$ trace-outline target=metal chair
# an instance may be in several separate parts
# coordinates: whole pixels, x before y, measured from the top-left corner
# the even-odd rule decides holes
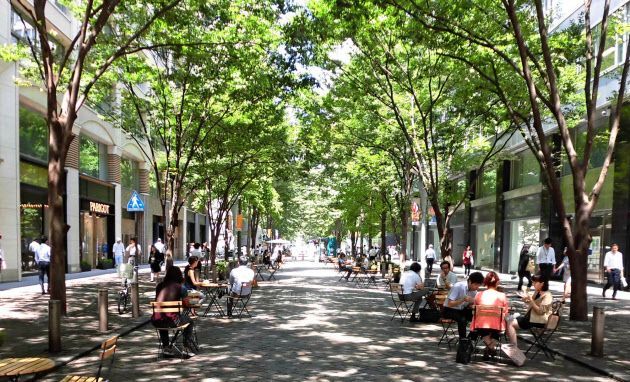
[[[477,322],[480,319],[486,322],[484,327],[478,327],[470,334],[473,339],[473,350],[475,357],[478,353],[477,347],[482,338],[482,336],[478,330],[486,330],[495,331],[500,335],[493,348],[484,342],[484,349],[488,349],[494,352],[500,360],[502,340],[505,335],[505,314],[506,312],[502,306],[488,305],[473,305],[473,321]]]
[[[187,323],[171,327],[155,327],[159,345],[158,350],[158,359],[162,356],[164,356],[164,347],[161,340],[160,332],[165,331],[169,332],[169,346],[180,354],[182,359],[186,358],[188,354],[185,346],[182,346],[183,350],[177,346],[177,341],[180,335],[191,323]],[[162,302],[151,302],[154,317],[156,313],[166,314],[164,313],[174,313],[181,317],[183,310],[183,306],[182,301],[166,301]],[[171,331],[174,333],[172,337],[170,335]]]
[[[81,376],[69,375],[64,377],[60,382],[101,382],[105,380],[101,377],[102,367],[105,360],[111,358],[109,368],[113,365],[115,352],[117,348],[117,344],[118,336],[114,336],[102,342],[101,347],[101,353],[99,359],[99,365],[98,370],[96,376]]]
[[[251,316],[247,308],[247,305],[250,300],[252,291],[253,291],[251,282],[242,282],[241,285],[241,289],[237,295],[232,295],[231,293],[227,296],[227,302],[232,301],[232,317],[235,308],[237,311],[236,315],[239,319],[242,318],[242,314],[245,313],[251,318]],[[238,308],[240,304],[240,309]],[[230,314],[227,315],[230,316]]]
[[[546,357],[555,360],[555,354],[547,345],[549,341],[557,329],[560,323],[562,314],[562,310],[564,303],[563,301],[556,301],[552,303],[552,312],[547,321],[544,328],[539,328],[533,327],[529,329],[534,339],[532,343],[525,353],[526,355],[535,348],[537,350],[533,354],[530,359],[534,359],[538,353],[542,350]]]
[[[398,315],[401,319],[401,324],[405,320],[410,313],[413,306],[412,304],[408,304],[406,300],[402,297],[403,293],[402,285],[400,284],[390,283],[390,294],[396,310],[392,316],[390,320],[391,321]]]

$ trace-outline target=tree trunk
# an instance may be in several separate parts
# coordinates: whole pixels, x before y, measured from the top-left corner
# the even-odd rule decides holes
[[[356,255],[356,248],[357,238],[357,234],[355,231],[351,231],[350,233],[351,247],[351,253],[352,257],[355,257]]]
[[[49,237],[51,249],[51,260],[50,277],[48,286],[50,290],[50,299],[61,301],[61,306],[62,314],[67,315],[67,301],[65,280],[66,264],[65,237],[69,228],[64,221],[64,209],[63,196],[65,188],[65,175],[64,170],[66,157],[68,148],[65,145],[66,136],[64,131],[64,127],[56,120],[51,121],[49,118],[49,150],[48,173],[48,202],[50,214],[50,226]]]
[[[380,230],[381,246],[380,251],[381,257],[383,261],[390,260],[387,256],[388,256],[388,254],[386,246],[386,229],[387,215],[387,211],[388,210],[384,209],[381,213]]]
[[[584,209],[578,209],[576,213],[575,223],[573,233],[573,245],[569,245],[567,249],[571,268],[571,300],[570,319],[575,320],[584,321],[588,320],[587,280],[588,258],[588,253],[591,239],[589,227],[590,212]],[[572,270],[585,270],[581,272],[576,272]]]
[[[167,246],[171,251],[175,260],[178,258],[177,253],[175,246],[176,231],[178,226],[178,209],[175,203],[171,203],[169,210],[169,224],[167,230]]]

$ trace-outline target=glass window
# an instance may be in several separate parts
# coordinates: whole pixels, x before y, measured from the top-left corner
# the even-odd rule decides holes
[[[512,162],[512,189],[515,189],[531,185],[540,183],[540,166],[535,154],[530,150],[528,150],[518,155],[518,159]]]
[[[24,107],[20,107],[19,111],[20,127],[19,131],[20,139],[20,154],[35,159],[47,162],[48,158],[48,146],[47,142],[48,138],[48,130],[45,118],[40,114]]]
[[[138,190],[139,184],[138,163],[135,161],[123,158],[121,160],[121,181],[122,187],[132,190]]]
[[[24,161],[20,161],[20,182],[23,183],[44,188],[48,188],[48,173],[47,168]]]
[[[80,172],[87,175],[91,176],[95,178],[99,178],[99,161],[100,157],[99,152],[99,144],[93,140],[90,139],[84,136],[80,136]]]
[[[477,198],[481,198],[489,196],[495,195],[496,189],[496,181],[497,173],[495,169],[488,168],[484,170],[478,178]]]

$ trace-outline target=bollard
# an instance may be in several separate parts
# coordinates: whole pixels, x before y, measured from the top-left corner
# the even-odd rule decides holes
[[[604,308],[595,306],[593,309],[592,334],[591,355],[597,357],[603,357],[604,337],[604,323],[605,321]]]
[[[104,332],[108,331],[108,289],[99,289],[98,293],[98,304],[99,326],[99,331]]]
[[[49,352],[54,353],[61,351],[61,327],[60,323],[61,319],[61,301],[57,300],[49,300],[49,318],[48,327],[49,333]]]
[[[135,283],[131,283],[131,293],[132,311],[132,315],[135,319],[136,318],[140,316],[139,301],[139,287],[137,282]]]

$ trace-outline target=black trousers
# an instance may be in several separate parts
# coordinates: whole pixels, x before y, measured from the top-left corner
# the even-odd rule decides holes
[[[607,282],[605,286],[604,287],[603,292],[604,292],[612,286],[613,286],[613,298],[616,297],[617,291],[622,288],[621,287],[621,273],[619,269],[613,269],[608,272],[607,277]]]
[[[542,263],[540,264],[539,265],[540,273],[548,279],[546,280],[550,280],[553,270],[553,264],[546,263]]]
[[[41,260],[38,264],[39,270],[39,280],[42,290],[42,292],[45,292],[44,287],[44,274],[46,277],[46,279],[49,284],[50,282],[50,277],[49,279],[50,269],[50,262],[42,261]],[[47,288],[50,289],[50,286]]]
[[[434,262],[434,258],[428,258],[426,259],[428,275],[432,273],[432,269]]]
[[[532,276],[530,272],[525,270],[526,271],[518,271],[519,282],[518,285],[517,290],[521,290],[523,283],[523,278],[527,278],[528,282],[527,288],[531,288],[532,284]]]
[[[468,308],[460,309],[455,309],[447,307],[444,307],[443,312],[443,317],[455,320],[458,325],[458,332],[459,338],[466,338],[467,325],[472,319],[472,309]]]

